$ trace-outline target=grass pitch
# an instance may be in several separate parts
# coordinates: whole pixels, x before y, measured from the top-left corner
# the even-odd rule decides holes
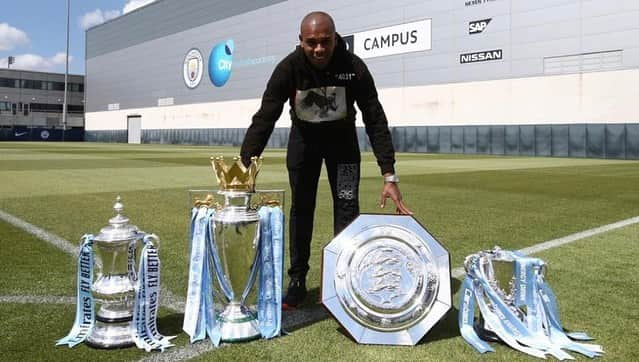
[[[514,250],[639,215],[639,161],[414,154],[397,154],[397,169],[404,198],[418,220],[451,252],[452,268],[459,267],[467,254],[496,245]],[[97,234],[113,215],[112,205],[117,194],[122,195],[126,215],[141,229],[161,237],[162,287],[183,298],[187,294],[189,189],[216,189],[208,158],[214,155],[234,156],[240,150],[231,148],[81,143],[0,143],[0,209],[77,244],[84,232]],[[550,268],[548,279],[559,299],[562,320],[567,328],[586,331],[605,347],[605,360],[639,360],[639,354],[633,346],[639,334],[639,314],[636,307],[639,248],[637,244],[638,226],[634,225],[540,253]],[[533,360],[499,344],[495,354],[481,356],[460,338],[456,320],[458,294],[453,295],[454,308],[415,348],[358,345],[350,340],[334,320],[327,318],[295,327],[290,335],[268,341],[231,345],[199,355],[198,360],[371,360]],[[134,349],[111,351],[95,350],[83,345],[72,349],[54,346],[55,341],[69,333],[76,307],[69,304],[4,303],[0,305],[0,360],[115,360],[137,360],[151,355]],[[19,229],[0,221],[0,296],[75,296],[75,258]],[[304,306],[307,311],[322,308],[312,300],[319,296],[321,247],[332,239],[332,206],[327,180],[323,175],[318,196],[309,282],[311,301]],[[373,155],[364,153],[360,194],[362,212],[393,212],[392,201],[385,210],[379,210],[381,179]],[[288,189],[284,150],[266,150],[264,167],[258,178],[258,187]],[[187,347],[189,341],[181,329],[183,314],[163,309],[158,323],[164,335],[177,335],[176,344]],[[459,290],[459,281],[453,280],[453,293]]]

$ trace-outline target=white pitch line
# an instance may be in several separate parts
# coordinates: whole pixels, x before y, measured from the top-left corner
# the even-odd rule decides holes
[[[578,240],[586,238],[620,228],[634,224],[639,223],[639,216],[635,217],[610,224],[587,230],[569,235],[561,238],[551,240],[530,246],[519,250],[523,255],[529,255],[557,247],[574,242]],[[458,279],[465,275],[464,267],[459,267],[452,270],[451,276]]]
[[[639,216],[614,223],[591,229],[573,234],[560,238],[548,241],[525,248],[518,250],[525,255],[533,254],[573,242],[579,240],[620,228],[634,224],[639,223]]]
[[[29,304],[76,304],[76,298],[67,296],[58,296],[44,295],[40,296],[32,295],[0,295],[0,303],[6,303]]]
[[[49,243],[61,250],[76,257],[79,255],[79,246],[74,245],[65,239],[44,230],[19,218],[0,210],[0,219],[16,227],[25,231],[30,234],[35,236],[40,239]]]
[[[49,232],[24,220],[0,210],[0,219],[52,245],[68,254],[72,255],[75,259],[78,256],[80,248],[67,240],[59,236]],[[165,288],[163,288],[160,295],[162,306],[174,312],[184,312],[185,299],[177,296],[173,294]],[[101,267],[101,261],[96,257],[95,260],[96,266]]]
[[[223,344],[216,348],[211,343],[208,339],[196,343],[171,349],[161,353],[154,352],[138,361],[141,362],[161,362],[182,361],[194,358],[204,353],[220,348],[233,346],[230,344]],[[323,308],[315,306],[311,308],[301,309],[290,311],[285,311],[282,316],[282,332],[295,327],[301,325],[322,319],[328,316],[327,312]]]

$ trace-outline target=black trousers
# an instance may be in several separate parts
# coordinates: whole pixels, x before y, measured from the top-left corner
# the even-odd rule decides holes
[[[335,236],[359,215],[359,186],[361,157],[354,124],[341,124],[345,121],[337,121],[315,124],[293,125],[290,133],[287,154],[287,166],[292,196],[289,233],[290,259],[291,266],[287,274],[293,279],[304,279],[309,269],[310,247],[312,236],[317,191],[322,162],[325,162],[333,200],[333,222]]]

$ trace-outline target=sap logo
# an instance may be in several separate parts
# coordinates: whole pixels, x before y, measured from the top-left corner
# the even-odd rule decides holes
[[[335,78],[339,80],[352,80],[357,75],[354,73],[338,73],[340,74],[335,74]]]
[[[470,35],[475,34],[482,33],[492,19],[493,18],[490,18],[486,19],[474,21],[469,22],[468,29]]]
[[[217,87],[221,87],[227,82],[230,77],[232,68],[232,57],[234,50],[234,44],[233,40],[228,40],[214,46],[210,53],[208,66],[209,72],[209,77],[212,83]]]
[[[468,63],[488,61],[495,60],[502,60],[502,49],[496,49],[494,50],[484,51],[469,53],[460,54],[460,63],[463,64]]]

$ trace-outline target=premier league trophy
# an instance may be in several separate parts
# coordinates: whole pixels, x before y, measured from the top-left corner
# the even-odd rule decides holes
[[[107,349],[121,348],[135,345],[148,351],[156,349],[162,350],[171,346],[170,339],[159,334],[156,323],[159,301],[160,263],[157,248],[160,240],[154,235],[142,232],[134,225],[129,224],[129,219],[122,214],[123,205],[119,195],[113,208],[117,215],[109,220],[110,225],[102,228],[98,236],[87,235],[83,237],[78,263],[78,286],[76,320],[71,332],[68,336],[58,341],[58,345],[65,344],[72,347],[84,341],[92,347]],[[93,283],[93,272],[94,264],[93,245],[97,246],[101,268],[97,279]],[[137,246],[141,243],[145,246],[139,256],[139,271],[135,271]],[[98,303],[99,309],[95,314],[94,300]]]
[[[393,345],[415,345],[446,313],[451,307],[450,274],[449,253],[410,215],[371,215],[361,214],[324,248],[322,268],[322,302],[329,311],[358,343]]]
[[[183,328],[191,338],[192,342],[203,339],[208,335],[213,343],[246,341],[261,337],[270,338],[279,335],[281,322],[281,301],[283,238],[283,214],[279,205],[283,199],[283,191],[255,191],[255,180],[263,161],[255,156],[248,167],[244,166],[239,158],[235,158],[234,163],[228,166],[222,157],[210,158],[219,186],[219,191],[191,191],[195,199],[191,222],[191,257],[187,301]],[[279,194],[274,200],[271,196]],[[254,287],[257,282],[257,293]]]
[[[463,282],[460,297],[459,324],[462,337],[472,346],[481,353],[495,351],[486,341],[502,341],[513,348],[535,357],[544,358],[549,354],[560,360],[573,359],[564,349],[580,353],[591,358],[604,354],[601,346],[576,342],[592,340],[587,334],[579,332],[567,333],[562,326],[559,317],[556,297],[545,280],[546,265],[541,259],[525,256],[518,252],[503,250],[496,247],[492,250],[481,251],[466,257],[464,264],[467,275]],[[480,314],[479,318],[475,318],[475,302],[479,308]]]

